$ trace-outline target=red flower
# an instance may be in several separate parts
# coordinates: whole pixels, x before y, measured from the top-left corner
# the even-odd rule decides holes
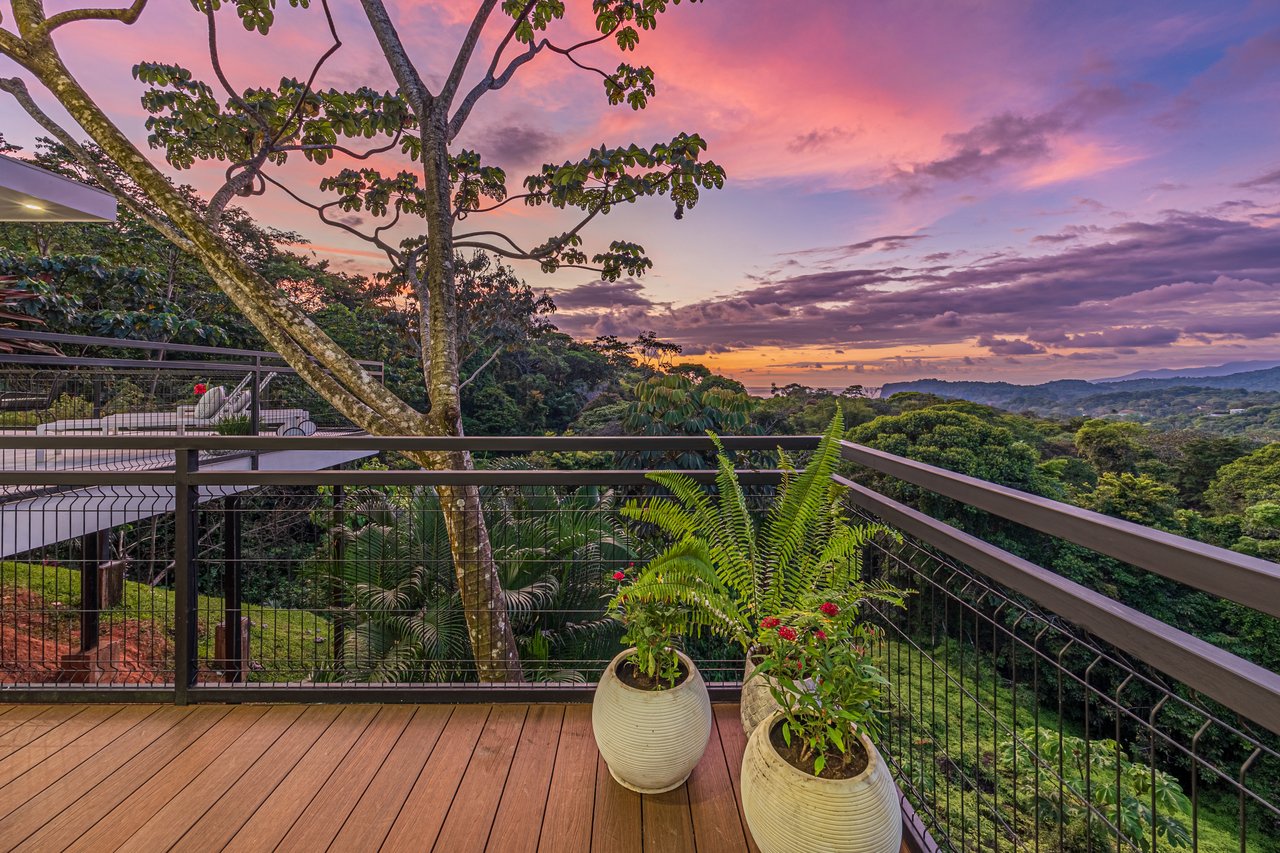
[[[194,395],[199,396],[205,394],[207,390],[207,385],[204,383],[198,383],[194,385]]]
[[[620,582],[624,580],[626,576],[624,572],[620,571],[616,571],[613,574],[613,579]]]
[[[820,641],[826,641],[827,637],[824,631],[820,630],[816,630],[814,636]]]
[[[780,620],[776,617],[770,616],[761,620],[761,627],[767,629],[771,629],[776,627],[780,624]]]
[[[839,609],[837,605],[831,602],[823,603],[820,608],[821,612],[828,617],[834,617],[839,613]]]
[[[794,641],[798,635],[794,628],[783,625],[777,629],[777,632],[780,637],[785,640]]]

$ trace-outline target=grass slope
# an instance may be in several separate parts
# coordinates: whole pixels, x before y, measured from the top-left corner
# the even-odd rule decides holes
[[[263,668],[250,673],[251,680],[257,682],[296,681],[310,678],[328,662],[331,654],[331,626],[329,621],[308,611],[278,609],[245,603],[241,613],[250,619],[250,657]],[[80,571],[62,566],[0,561],[0,589],[23,589],[39,597],[47,606],[60,601],[64,611],[77,611],[80,605]],[[171,642],[173,635],[174,591],[162,587],[155,588],[143,583],[125,581],[123,604],[103,613],[103,625],[112,620],[128,619],[154,624]],[[198,599],[198,658],[203,668],[214,656],[214,627],[222,621],[224,600],[219,597],[201,595]]]

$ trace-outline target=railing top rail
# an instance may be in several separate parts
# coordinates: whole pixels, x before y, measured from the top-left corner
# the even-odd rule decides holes
[[[849,499],[886,523],[992,578],[996,583],[1019,594],[1131,656],[1280,735],[1280,675],[1273,672],[1006,551],[838,475],[834,479],[849,489]]]
[[[1186,585],[1280,618],[1280,565],[1254,557],[947,470],[851,442],[842,442],[842,456],[847,460],[1044,533],[1066,540]]]
[[[134,349],[254,358],[265,358],[284,362],[284,358],[275,352],[221,347],[101,337],[36,331],[20,329],[0,329],[0,339],[31,340],[48,343],[128,349]],[[376,360],[358,360],[361,365],[382,368],[383,363]],[[0,362],[11,360],[11,357],[0,357]]]
[[[707,436],[479,436],[449,437],[371,436],[367,435],[290,437],[268,436],[193,436],[159,435],[101,436],[0,434],[0,449],[91,450],[197,450],[205,451],[250,450],[270,451],[287,450],[460,451],[503,451],[507,452],[548,451],[713,451],[716,447]],[[815,436],[722,436],[720,440],[727,449],[748,451],[807,450],[816,447],[819,438]]]
[[[499,487],[514,486],[633,486],[649,484],[649,473],[681,474],[700,482],[714,483],[717,469],[571,469],[375,470],[273,470],[267,469],[197,470],[183,476],[184,485],[236,489],[270,486],[353,486],[369,488],[383,486],[477,486]],[[0,486],[37,486],[75,488],[110,486],[141,486],[162,490],[174,488],[176,481],[176,471],[171,467],[166,470],[110,470],[0,471]],[[784,472],[777,469],[741,469],[737,471],[739,482],[749,485],[774,485],[780,483]]]

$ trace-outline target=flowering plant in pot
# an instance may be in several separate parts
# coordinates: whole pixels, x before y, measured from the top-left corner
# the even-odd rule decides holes
[[[753,677],[771,677],[771,691],[779,708],[752,731],[743,757],[742,796],[744,816],[762,852],[847,851],[851,853],[893,853],[900,848],[902,827],[898,793],[888,769],[872,741],[881,732],[887,682],[872,661],[872,651],[881,631],[857,619],[857,600],[833,596],[808,601],[809,607],[763,620],[760,644],[766,649]],[[810,827],[811,833],[797,832],[797,826]]]
[[[714,434],[709,434],[719,449],[715,494],[684,474],[656,471],[647,476],[670,493],[623,506],[624,517],[655,526],[673,542],[638,575],[630,595],[652,601],[686,605],[685,635],[705,628],[741,646],[746,660],[740,712],[746,734],[775,709],[767,678],[752,678],[762,621],[799,607],[805,596],[829,588],[848,598],[900,605],[904,593],[891,585],[862,577],[862,553],[867,544],[877,538],[900,541],[900,535],[881,524],[848,524],[844,500],[846,489],[832,478],[839,460],[843,423],[838,410],[804,469],[799,471],[785,452],[779,451],[779,466],[784,472],[783,480],[763,513],[751,511],[731,458]]]
[[[707,685],[691,659],[677,649],[680,628],[688,622],[684,605],[633,596],[624,571],[613,575],[620,588],[609,604],[610,614],[624,625],[623,650],[607,665],[594,694],[592,712],[593,731],[597,746],[614,779],[627,788],[643,793],[660,793],[677,787],[686,780],[705,750],[713,726]]]

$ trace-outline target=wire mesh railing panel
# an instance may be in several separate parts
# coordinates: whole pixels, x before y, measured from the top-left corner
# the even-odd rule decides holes
[[[0,561],[0,690],[58,684],[102,687],[171,685],[174,679],[173,514],[173,489],[134,486],[0,503],[0,544],[5,555]]]
[[[615,572],[628,572],[662,547],[660,538],[625,521],[617,510],[627,501],[644,496],[645,487],[488,486],[472,490],[476,502],[460,517],[448,518],[436,488],[407,486],[341,487],[265,487],[200,504],[197,517],[199,681],[270,685],[389,686],[474,686],[480,683],[472,632],[476,621],[462,594],[489,575],[482,563],[491,560],[520,670],[518,679],[523,685],[593,683],[619,649],[621,629],[605,610],[616,588]],[[688,649],[709,682],[736,682],[741,678],[742,656],[728,644],[705,636],[691,641]]]
[[[909,537],[900,545],[875,543],[867,567],[879,577],[916,592],[905,609],[876,608],[876,621],[884,628],[880,660],[890,684],[892,715],[882,748],[907,799],[933,839],[945,850],[1076,851],[1272,851],[1280,848],[1280,742],[1229,711],[1200,699],[1172,674],[1156,672],[1003,589],[974,570]]]

